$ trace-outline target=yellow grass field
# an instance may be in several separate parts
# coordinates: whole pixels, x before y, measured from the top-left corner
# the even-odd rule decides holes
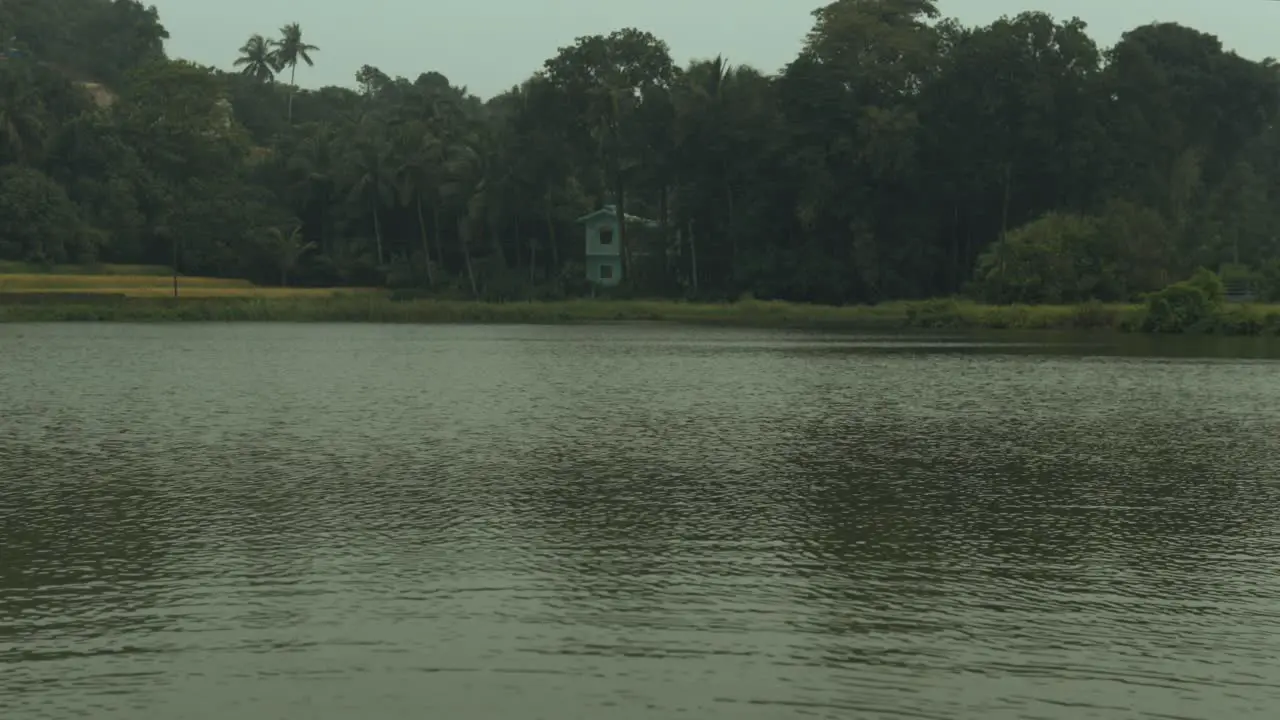
[[[128,297],[167,297],[173,295],[173,281],[171,276],[148,274],[105,274],[99,275],[64,273],[0,273],[0,294],[55,294],[59,293],[121,295]],[[178,277],[178,293],[180,297],[326,297],[341,294],[367,294],[381,291],[371,288],[303,288],[259,287],[245,280],[202,277]]]
[[[171,269],[167,266],[155,265],[121,264],[106,263],[100,264],[68,264],[45,266],[30,263],[11,261],[0,261],[0,275],[42,274],[67,275],[138,275],[171,277]]]

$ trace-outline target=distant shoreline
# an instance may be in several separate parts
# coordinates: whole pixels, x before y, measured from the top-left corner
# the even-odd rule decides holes
[[[994,306],[954,300],[936,300],[839,307],[783,302],[748,300],[730,303],[697,303],[662,300],[575,300],[495,303],[489,302],[427,299],[397,300],[385,294],[336,294],[332,296],[141,298],[98,294],[0,293],[0,322],[98,321],[103,322],[322,322],[526,324],[563,324],[627,321],[644,321],[767,328],[854,330],[933,329],[972,330],[1141,331],[1145,310],[1142,305],[1093,303],[1081,305],[1027,306]],[[1214,314],[1213,321],[1189,330],[1187,334],[1280,335],[1280,305],[1229,305]]]

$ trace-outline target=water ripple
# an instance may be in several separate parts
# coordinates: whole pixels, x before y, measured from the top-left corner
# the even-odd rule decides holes
[[[0,706],[6,718],[415,718],[431,715],[483,718],[1188,718],[1270,718],[1280,700],[1280,433],[1279,354],[1252,344],[1242,360],[1219,348],[1153,346],[1148,339],[1001,343],[961,338],[867,338],[655,327],[489,327],[56,325],[0,328]]]

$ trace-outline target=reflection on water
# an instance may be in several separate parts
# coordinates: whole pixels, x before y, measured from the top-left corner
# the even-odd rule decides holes
[[[0,326],[0,705],[6,718],[592,718],[1271,718],[1280,699],[1280,369],[1274,344],[1175,345],[1144,339],[867,338],[652,327],[127,326]]]

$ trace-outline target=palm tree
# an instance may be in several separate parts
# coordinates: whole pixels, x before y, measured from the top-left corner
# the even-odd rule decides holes
[[[317,46],[306,44],[303,40],[302,31],[298,23],[292,23],[284,26],[280,29],[281,37],[273,42],[275,66],[279,69],[287,67],[291,69],[288,108],[288,121],[292,123],[292,103],[296,88],[295,78],[298,62],[302,61],[309,67],[315,65],[309,54],[319,50]]]
[[[302,236],[302,227],[297,225],[287,234],[277,227],[271,227],[266,232],[265,239],[268,251],[273,258],[281,274],[280,283],[282,287],[288,287],[288,276],[291,271],[296,268],[299,260],[305,253],[315,247],[314,242],[304,242]]]
[[[274,80],[276,72],[280,69],[277,65],[276,56],[271,42],[259,34],[253,34],[239,50],[240,55],[233,65],[241,68],[241,73],[256,80],[266,83],[270,83]]]
[[[439,185],[439,164],[434,160],[441,155],[442,140],[431,132],[423,123],[410,122],[404,127],[398,139],[397,154],[403,159],[396,171],[396,179],[402,204],[415,206],[417,214],[428,284],[435,286],[431,247],[423,207],[424,195],[430,192],[435,193]],[[433,228],[438,244],[440,233],[440,212],[439,203],[432,204]]]
[[[292,204],[302,216],[317,222],[316,232],[320,240],[322,253],[329,254],[334,250],[332,229],[333,201],[336,178],[335,173],[340,147],[336,141],[337,134],[333,127],[325,122],[308,129],[306,136],[299,144],[288,159],[286,165],[289,181],[287,194]]]
[[[396,196],[393,149],[385,136],[366,123],[363,127],[357,127],[344,163],[347,173],[346,184],[349,201],[358,206],[363,204],[370,209],[372,214],[377,263],[380,268],[384,263],[381,207],[394,204]]]
[[[483,232],[489,229],[487,220],[493,208],[493,195],[490,180],[490,165],[481,137],[473,131],[450,139],[450,144],[443,146],[444,160],[442,164],[444,181],[439,190],[442,201],[452,204],[458,211],[458,238],[473,296],[478,298],[478,289],[472,262],[472,235],[477,228]],[[501,248],[495,242],[495,250],[501,259]]]
[[[737,268],[738,249],[735,235],[728,226],[734,216],[734,195],[729,167],[741,147],[737,142],[733,123],[735,100],[741,97],[752,80],[751,69],[733,65],[720,55],[710,60],[696,61],[690,65],[675,93],[677,118],[675,142],[680,174],[687,178],[686,187],[692,191],[683,198],[686,220],[702,227],[697,233],[706,240],[727,240],[731,268]],[[690,255],[690,281],[695,290],[697,286],[697,242],[691,229],[686,238]]]

